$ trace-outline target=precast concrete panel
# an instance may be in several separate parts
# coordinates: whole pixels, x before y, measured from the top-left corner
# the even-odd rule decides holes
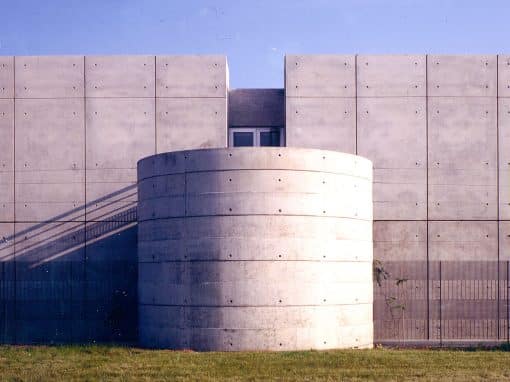
[[[498,98],[499,106],[498,133],[499,149],[499,219],[506,220],[510,220],[510,98]]]
[[[427,221],[376,221],[374,224],[374,259],[380,261],[427,261]]]
[[[198,148],[204,148],[227,147],[227,98],[158,98],[156,107],[157,112],[156,119],[156,138],[157,152]]]
[[[357,122],[357,137],[358,153],[371,159],[374,164],[374,220],[422,220],[427,218],[427,154],[426,137],[427,133],[426,118],[426,97],[379,97],[377,98],[359,98],[357,108],[358,113]]]
[[[191,56],[156,56],[156,97],[201,97],[226,98],[228,87],[228,71],[226,57],[217,55]]]
[[[6,56],[2,56],[0,59],[0,98],[14,98],[14,57]]]
[[[14,101],[11,99],[0,99],[0,222],[10,222],[14,221]],[[1,70],[1,62],[0,67]]]
[[[15,71],[16,75],[15,92],[16,98],[59,98],[80,97],[84,96],[84,56],[18,56],[15,60]]]
[[[136,169],[136,163],[139,158],[153,154],[155,150],[155,100],[139,98],[116,98],[94,99],[87,99],[86,111],[87,135],[87,169],[95,170],[106,169]],[[136,181],[136,174],[129,180]]]
[[[86,194],[86,212],[88,221],[103,221],[118,220],[125,221],[128,217],[136,221],[136,215],[130,213],[136,206],[136,161],[141,157],[155,153],[155,100],[147,98],[88,98],[87,103],[87,171]]]
[[[500,261],[510,261],[510,221],[499,221],[499,257]]]
[[[285,83],[286,97],[355,97],[356,92],[355,85],[355,55],[285,55]]]
[[[472,219],[481,220],[497,219],[497,118],[495,97],[430,97],[428,103],[429,121],[428,125],[429,177],[429,219],[434,220]]]
[[[357,55],[357,97],[398,97],[417,96],[422,97],[426,96],[426,55]]]
[[[83,304],[84,290],[85,253],[84,248],[85,238],[84,223],[16,223],[15,228],[16,290],[16,342],[21,344],[40,343],[63,343],[83,340],[79,334],[85,324],[82,319],[80,308]]]
[[[510,97],[510,55],[499,55],[498,58],[498,97]]]
[[[336,150],[348,153],[356,153],[356,102],[354,98],[292,98],[286,97],[286,145],[289,147],[300,147],[315,148],[329,150]]]
[[[155,97],[155,56],[85,56],[86,97]]]
[[[84,99],[17,99],[15,103],[16,109],[15,150],[16,176],[16,218],[18,222],[27,221],[84,221],[83,205],[85,201],[84,164],[85,158]]]
[[[146,158],[138,162],[139,198],[139,273],[138,284],[140,341],[144,346],[204,350],[290,350],[315,348],[372,347],[372,265],[371,162],[363,158],[341,153],[306,149],[276,148],[233,148],[174,152]],[[335,204],[330,195],[360,207],[365,213],[344,209],[341,216],[329,215],[322,210]],[[302,207],[309,204],[314,213],[307,213]],[[310,195],[319,197],[314,202],[308,201]],[[321,203],[331,200],[326,207]]]
[[[430,221],[428,233],[429,249],[429,260],[434,261],[497,261],[498,257],[498,222],[494,221],[489,222],[477,221]]]
[[[495,55],[429,55],[427,65],[427,77],[428,95],[432,97],[437,96],[443,96],[466,97],[473,96],[496,97],[497,93],[497,56]]]
[[[15,306],[16,302],[15,295],[15,270],[16,270],[14,258],[14,223],[0,223],[0,341],[3,343],[14,343],[16,330],[15,325]]]

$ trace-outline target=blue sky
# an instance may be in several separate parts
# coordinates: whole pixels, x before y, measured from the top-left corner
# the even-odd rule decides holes
[[[87,54],[224,54],[228,56],[231,87],[283,87],[283,57],[285,53],[508,53],[510,44],[510,1],[472,0],[383,1],[371,0],[236,0],[190,0],[182,1],[160,0],[0,0],[0,55]]]

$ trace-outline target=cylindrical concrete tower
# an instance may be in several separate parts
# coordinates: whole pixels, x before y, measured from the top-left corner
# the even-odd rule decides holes
[[[164,153],[143,159],[138,163],[139,195],[139,332],[141,346],[201,350],[284,350],[371,347],[373,342],[372,301],[372,165],[369,160],[354,155],[322,150],[290,148],[225,148]]]

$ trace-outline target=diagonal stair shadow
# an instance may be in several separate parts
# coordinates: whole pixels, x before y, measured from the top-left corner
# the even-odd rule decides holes
[[[15,234],[0,238],[0,343],[30,344],[115,342],[134,343],[137,338],[137,202],[132,200],[136,192],[136,183],[40,223],[18,224]],[[64,221],[71,216],[83,220],[93,215],[93,220],[83,221]]]

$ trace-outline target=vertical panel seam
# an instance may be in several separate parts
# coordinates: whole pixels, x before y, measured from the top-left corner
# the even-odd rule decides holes
[[[154,154],[157,154],[157,57],[155,54],[154,59]]]
[[[499,55],[496,55],[496,173],[497,171],[496,182],[497,183],[496,192],[497,229],[496,237],[497,236],[497,307],[497,335],[498,341],[500,338],[500,270],[500,225],[499,221],[500,217],[500,195],[499,191],[500,187],[500,181],[499,162],[500,158],[499,153]]]
[[[428,53],[425,56],[425,120],[425,131],[426,135],[425,139],[426,157],[426,205],[426,274],[427,280],[426,284],[427,290],[426,289],[427,303],[427,340],[430,340],[430,278],[429,247],[429,141],[429,134],[428,129],[429,125],[428,106],[429,102],[428,85]]]
[[[354,87],[355,109],[355,154],[358,155],[358,96],[357,92],[358,82],[357,68],[358,54],[355,54],[354,59]]]
[[[84,194],[85,198],[84,217],[84,253],[83,276],[83,301],[86,305],[87,297],[87,260],[88,254],[87,248],[88,244],[87,223],[87,200],[88,202],[87,193],[87,111],[86,76],[86,55],[83,58],[83,110],[84,136]],[[81,309],[81,314],[83,321],[85,318],[85,309]]]
[[[13,238],[14,244],[13,249],[13,253],[14,287],[13,285],[14,300],[13,304],[14,308],[13,316],[14,326],[14,335],[13,342],[16,343],[17,341],[17,277],[16,250],[16,189],[16,56],[13,56],[13,139],[14,143],[13,154],[13,218]]]

